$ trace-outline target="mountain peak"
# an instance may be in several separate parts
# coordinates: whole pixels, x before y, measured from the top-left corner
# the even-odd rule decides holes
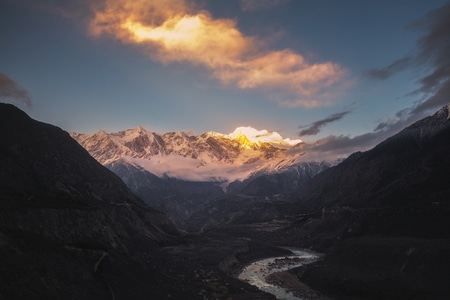
[[[122,159],[137,165],[158,176],[167,176],[192,180],[216,180],[220,177],[220,181],[232,181],[238,178],[242,179],[257,171],[278,169],[288,165],[297,159],[298,154],[291,156],[287,152],[293,145],[298,144],[300,140],[283,139],[278,133],[265,130],[257,130],[251,127],[239,127],[230,135],[213,132],[206,132],[199,136],[194,136],[182,131],[172,132],[161,134],[151,132],[138,125],[136,128],[100,136],[88,136],[72,133],[72,136],[100,162],[106,166]]]
[[[150,132],[142,126],[140,125],[139,125],[134,128],[128,129],[125,130],[124,134],[126,135],[130,135],[137,136],[144,135]]]
[[[240,147],[246,149],[250,149],[259,144],[259,141],[255,142],[250,140],[245,134],[235,134],[237,135],[233,135],[233,139],[237,141],[239,143]]]
[[[101,137],[109,135],[103,130],[101,129],[99,130],[98,131],[93,134],[95,135]]]
[[[250,142],[253,144],[269,143],[274,145],[281,146],[290,147],[303,142],[300,139],[292,140],[288,138],[284,138],[277,132],[270,132],[264,129],[262,130],[258,130],[250,126],[244,126],[240,127],[237,127],[234,132],[230,133],[228,136],[233,139],[240,141],[245,141],[246,143]]]
[[[147,128],[146,130],[143,126],[139,125],[137,127],[133,129],[133,131],[141,133],[143,133],[147,132]]]
[[[443,115],[447,120],[450,119],[450,103],[448,104],[443,107],[438,111],[434,114],[437,115]]]

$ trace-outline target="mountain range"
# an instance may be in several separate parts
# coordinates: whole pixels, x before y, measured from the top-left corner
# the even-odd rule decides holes
[[[140,128],[121,134],[102,134],[101,142],[89,152],[110,159],[102,162],[115,173],[108,170],[71,137],[88,139],[94,136],[69,134],[54,126],[36,121],[12,105],[0,104],[0,208],[0,298],[9,299],[218,299],[274,299],[269,295],[234,278],[238,271],[250,261],[272,256],[287,255],[279,245],[314,249],[325,254],[321,260],[311,265],[290,270],[298,279],[333,299],[449,299],[450,291],[447,281],[450,276],[450,157],[450,105],[408,127],[368,151],[355,153],[339,163],[301,162],[302,145],[294,142],[290,145],[263,140],[259,142],[231,135],[205,134],[198,137],[180,133],[170,133],[164,138]],[[203,177],[197,182],[185,178],[151,173],[144,163],[158,158],[178,156],[213,166],[233,165],[237,168],[249,164],[258,167],[244,177]],[[163,213],[145,204],[152,203],[171,212],[177,226]],[[159,141],[159,152],[151,154],[150,136]],[[132,192],[136,189],[149,198],[142,200]],[[179,149],[170,144],[180,135]],[[187,234],[177,228],[184,229],[199,233]],[[321,299],[315,291],[311,299]],[[197,147],[186,147],[188,141]],[[264,136],[276,136],[266,131]]]
[[[297,163],[303,152],[298,150],[304,145],[300,140],[283,139],[278,133],[272,133],[264,130],[259,131],[250,127],[239,127],[232,133],[228,135],[214,132],[207,132],[197,136],[184,132],[172,132],[161,134],[151,132],[139,125],[135,128],[114,133],[107,133],[101,130],[89,135],[76,133],[70,133],[94,158],[106,166],[119,162],[130,164],[146,170],[159,177],[167,177],[189,181],[198,181],[221,182],[226,188],[227,184],[236,180],[243,180],[258,172],[275,172],[287,166]]]
[[[244,195],[248,197],[276,198],[294,191],[298,187],[304,184],[311,178],[335,163],[325,162],[302,162],[304,142],[282,138],[278,133],[246,127],[238,127],[232,134],[224,134],[213,132],[207,132],[197,136],[180,131],[158,134],[139,126],[133,129],[112,133],[101,131],[88,135],[76,133],[70,133],[90,154],[105,166],[117,174],[128,186],[131,190],[139,196],[150,206],[165,212],[178,228],[196,230],[207,227],[211,220],[196,219],[193,225],[189,219],[195,214],[204,214],[207,206],[226,201],[228,195]]]

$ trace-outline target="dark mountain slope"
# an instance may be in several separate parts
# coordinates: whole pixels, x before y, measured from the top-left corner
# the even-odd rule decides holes
[[[450,158],[448,151],[450,144],[450,122],[448,118],[450,108],[446,106],[434,115],[417,122],[394,136],[381,143],[371,150],[364,153],[355,153],[344,162],[338,166],[322,173],[304,189],[297,193],[309,210],[337,204],[366,207],[374,207],[386,205],[421,205],[432,195],[448,189],[447,178],[449,172]],[[397,193],[401,197],[395,197]]]
[[[338,166],[327,170],[317,176],[305,187],[297,192],[295,206],[289,206],[289,210],[309,214],[285,232],[289,240],[298,239],[303,245],[320,248],[330,253],[323,261],[305,273],[304,278],[314,286],[327,290],[344,299],[449,299],[450,290],[446,281],[450,278],[450,111],[450,106],[446,106],[432,116],[419,121],[367,152],[354,154]]]
[[[204,182],[186,181],[174,178],[160,178],[153,174],[135,165],[120,160],[106,165],[105,166],[119,176],[129,188],[145,202],[149,206],[164,212],[176,225],[181,230],[186,229],[186,220],[193,214],[202,210],[204,205],[224,195],[225,194],[217,182]]]
[[[178,234],[172,223],[161,213],[147,207],[140,199],[133,195],[120,179],[93,159],[69,134],[56,127],[32,120],[24,113],[12,105],[0,104],[0,299],[164,299],[169,293],[174,298],[182,299],[189,294],[184,284],[163,275],[158,270],[161,266],[160,244],[171,243]]]

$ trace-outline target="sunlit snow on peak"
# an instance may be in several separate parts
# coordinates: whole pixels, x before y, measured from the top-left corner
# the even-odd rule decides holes
[[[251,127],[239,127],[232,133],[228,135],[215,132],[206,132],[199,136],[194,136],[190,133],[179,131],[160,134],[149,131],[141,126],[135,128],[109,134],[102,131],[90,135],[72,134],[98,161],[107,166],[121,160],[139,167],[159,177],[168,177],[194,181],[212,181],[224,183],[239,180],[243,180],[258,172],[278,170],[296,163],[303,154],[302,152],[288,153],[293,146],[302,142],[299,140],[283,139],[278,133],[265,130],[257,130]],[[267,147],[266,143],[272,146]]]
[[[236,128],[234,132],[229,134],[229,137],[234,138],[232,139],[242,140],[244,136],[250,141],[257,144],[262,143],[269,143],[273,144],[295,146],[303,141],[299,139],[292,140],[288,138],[283,139],[283,137],[277,132],[270,132],[266,130],[258,130],[252,127],[248,126],[244,127],[245,126]]]

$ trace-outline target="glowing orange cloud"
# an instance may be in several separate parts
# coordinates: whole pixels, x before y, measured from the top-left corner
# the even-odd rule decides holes
[[[282,103],[289,106],[316,106],[323,105],[325,100],[323,90],[331,87],[340,82],[346,75],[346,70],[337,64],[329,62],[314,64],[308,63],[303,56],[291,50],[273,51],[264,51],[262,42],[256,38],[243,35],[239,30],[234,20],[224,19],[214,19],[209,12],[198,9],[185,0],[106,0],[102,4],[93,6],[93,17],[90,21],[90,33],[95,36],[109,35],[125,43],[140,45],[147,50],[152,59],[165,63],[188,63],[201,66],[211,71],[212,76],[224,84],[235,86],[242,89],[262,89],[274,91],[282,96]]]
[[[212,69],[216,69],[221,66],[229,66],[241,56],[244,51],[249,48],[250,39],[243,37],[241,33],[234,28],[234,23],[227,21],[219,21],[211,19],[210,16],[204,13],[194,15],[175,16],[159,26],[149,26],[128,20],[120,26],[131,34],[129,38],[137,43],[153,43],[155,47],[159,46],[156,56],[164,62],[188,62],[201,65],[206,66]]]

